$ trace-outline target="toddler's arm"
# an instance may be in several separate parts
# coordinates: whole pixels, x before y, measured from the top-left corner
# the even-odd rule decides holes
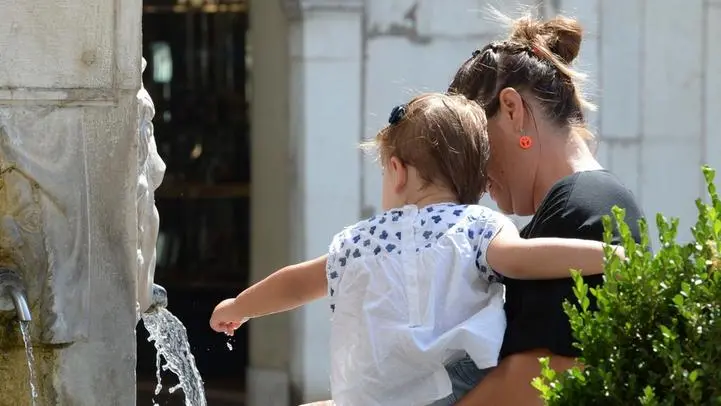
[[[326,274],[327,254],[318,258],[298,264],[285,267],[279,270],[240,293],[236,298],[224,300],[216,307],[211,318],[211,327],[216,331],[229,333],[248,319],[290,310],[327,295],[327,283]]]
[[[593,241],[577,239],[551,238],[522,239],[514,225],[510,224],[501,229],[489,245],[486,260],[493,269],[505,276],[516,279],[552,279],[569,277],[571,268],[581,271],[583,275],[590,275],[603,273],[604,265],[604,243]],[[619,258],[624,259],[624,247],[614,246],[614,252]]]

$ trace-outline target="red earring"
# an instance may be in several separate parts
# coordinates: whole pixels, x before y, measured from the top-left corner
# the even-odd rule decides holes
[[[528,149],[532,147],[533,142],[531,137],[524,135],[519,138],[519,146],[523,149]]]

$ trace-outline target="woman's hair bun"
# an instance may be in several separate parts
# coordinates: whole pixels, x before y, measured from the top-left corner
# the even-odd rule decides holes
[[[514,21],[511,34],[509,40],[533,47],[542,47],[554,54],[563,62],[570,65],[579,54],[583,33],[582,27],[576,19],[560,16],[547,21],[542,21],[529,16],[525,16]]]

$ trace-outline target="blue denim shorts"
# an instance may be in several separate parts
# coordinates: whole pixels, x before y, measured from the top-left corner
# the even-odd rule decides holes
[[[470,357],[467,354],[465,357],[451,363],[446,366],[452,385],[453,393],[447,397],[437,401],[429,406],[444,406],[453,405],[475,387],[493,368],[479,369]]]

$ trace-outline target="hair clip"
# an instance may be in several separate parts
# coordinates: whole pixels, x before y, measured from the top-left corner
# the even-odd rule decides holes
[[[401,105],[396,106],[392,109],[388,122],[392,125],[393,125],[399,122],[405,115],[407,107],[407,105],[403,104]]]
[[[477,49],[473,51],[472,56],[473,57],[474,57],[478,56],[481,52],[481,51]]]

